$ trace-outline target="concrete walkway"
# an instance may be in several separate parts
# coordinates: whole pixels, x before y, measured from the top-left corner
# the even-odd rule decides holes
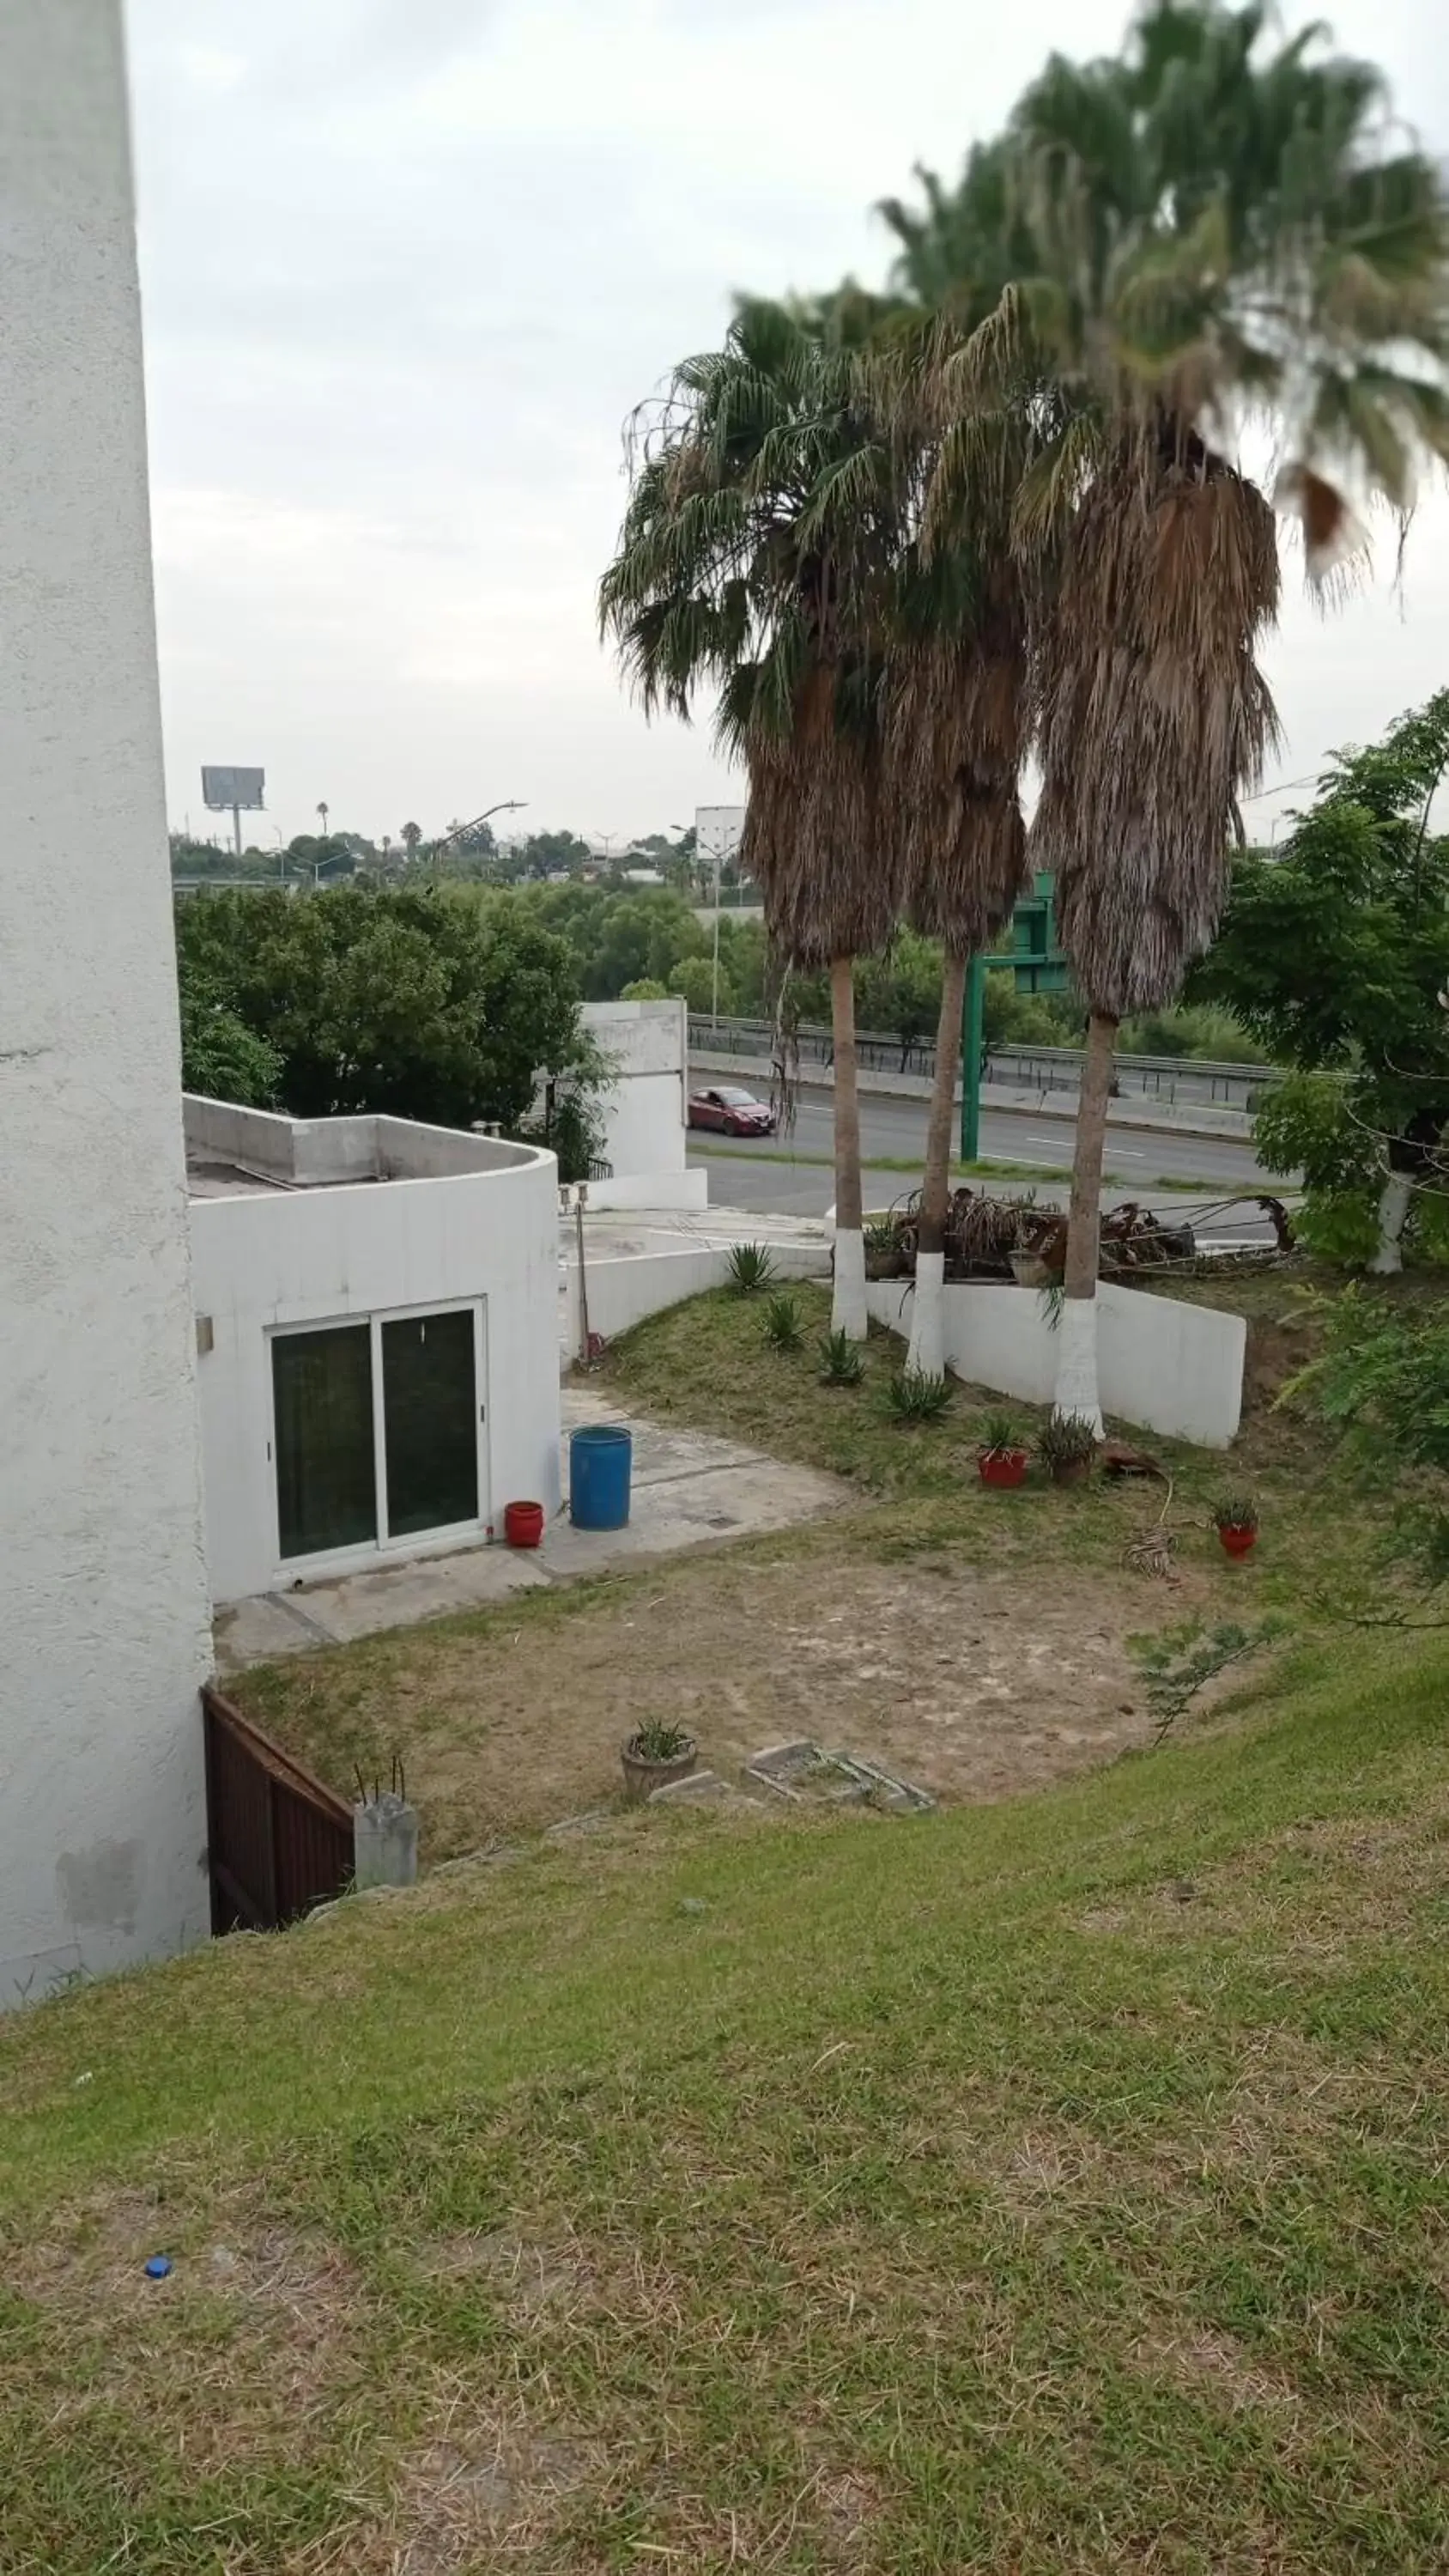
[[[852,1489],[840,1480],[783,1463],[742,1445],[660,1426],[628,1415],[591,1387],[567,1387],[561,1396],[564,1432],[592,1422],[624,1423],[634,1435],[631,1521],[621,1532],[599,1533],[575,1530],[564,1511],[548,1530],[540,1551],[512,1551],[502,1544],[472,1547],[410,1560],[255,1598],[220,1610],[216,1623],[216,1664],[224,1676],[259,1662],[314,1651],[375,1632],[486,1605],[523,1590],[562,1583],[644,1559],[729,1537],[789,1527],[839,1508],[851,1499]]]

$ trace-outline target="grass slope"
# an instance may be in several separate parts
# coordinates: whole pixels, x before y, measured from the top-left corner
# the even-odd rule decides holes
[[[399,1899],[354,1902],[284,1937],[238,1941],[0,2024],[0,2350],[1,2568],[164,2576],[531,2570],[1008,2571],[1441,2570],[1449,2426],[1445,1695],[1449,1639],[1373,1640],[1353,1659],[1309,1646],[1234,1718],[1044,1798],[894,1826],[863,1820],[801,1829],[653,1816]],[[152,2285],[141,2263],[164,2247],[176,2270]]]

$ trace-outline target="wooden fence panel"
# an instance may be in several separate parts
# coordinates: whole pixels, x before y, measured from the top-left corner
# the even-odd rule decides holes
[[[353,1816],[350,1807],[278,1746],[218,1692],[209,1686],[202,1690],[213,1932],[278,1928],[342,1893],[354,1876]]]

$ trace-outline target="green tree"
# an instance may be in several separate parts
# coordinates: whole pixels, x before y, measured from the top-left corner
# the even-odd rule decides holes
[[[283,1072],[282,1055],[269,1039],[252,1028],[226,1002],[212,978],[199,972],[180,977],[180,1007],[183,1088],[208,1098],[255,1107],[271,1107],[277,1104]]]
[[[1218,942],[1194,978],[1194,991],[1227,1005],[1270,1055],[1310,1076],[1333,1072],[1338,1081],[1297,1086],[1258,1113],[1258,1145],[1273,1170],[1304,1169],[1310,1192],[1308,1232],[1384,1273],[1402,1267],[1401,1239],[1418,1188],[1446,1186],[1441,1144],[1449,1117],[1449,1015],[1440,997],[1449,985],[1449,840],[1429,831],[1434,796],[1449,769],[1449,689],[1391,726],[1380,745],[1338,754],[1322,782],[1318,800],[1279,850],[1245,852],[1237,862]]]
[[[483,909],[465,896],[434,888],[396,890],[349,884],[301,898],[276,892],[222,893],[176,906],[183,1020],[213,1000],[276,1050],[278,1102],[296,1116],[318,1116],[373,1111],[459,1126],[487,1118],[514,1129],[530,1112],[538,1073],[590,1082],[598,1070],[580,1027],[572,961],[566,945],[514,907]]]

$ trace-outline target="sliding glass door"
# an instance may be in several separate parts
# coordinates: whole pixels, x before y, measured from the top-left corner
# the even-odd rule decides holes
[[[444,1313],[384,1320],[381,1332],[387,1528],[393,1538],[479,1519],[478,1436],[474,1310],[467,1308]]]
[[[468,1530],[487,1518],[483,1451],[484,1307],[478,1304],[273,1334],[271,1343],[279,1554],[282,1561],[404,1540],[436,1531]]]
[[[280,1553],[283,1560],[375,1541],[379,1530],[375,1449],[371,1327],[365,1323],[275,1336],[272,1344],[276,1467]]]

